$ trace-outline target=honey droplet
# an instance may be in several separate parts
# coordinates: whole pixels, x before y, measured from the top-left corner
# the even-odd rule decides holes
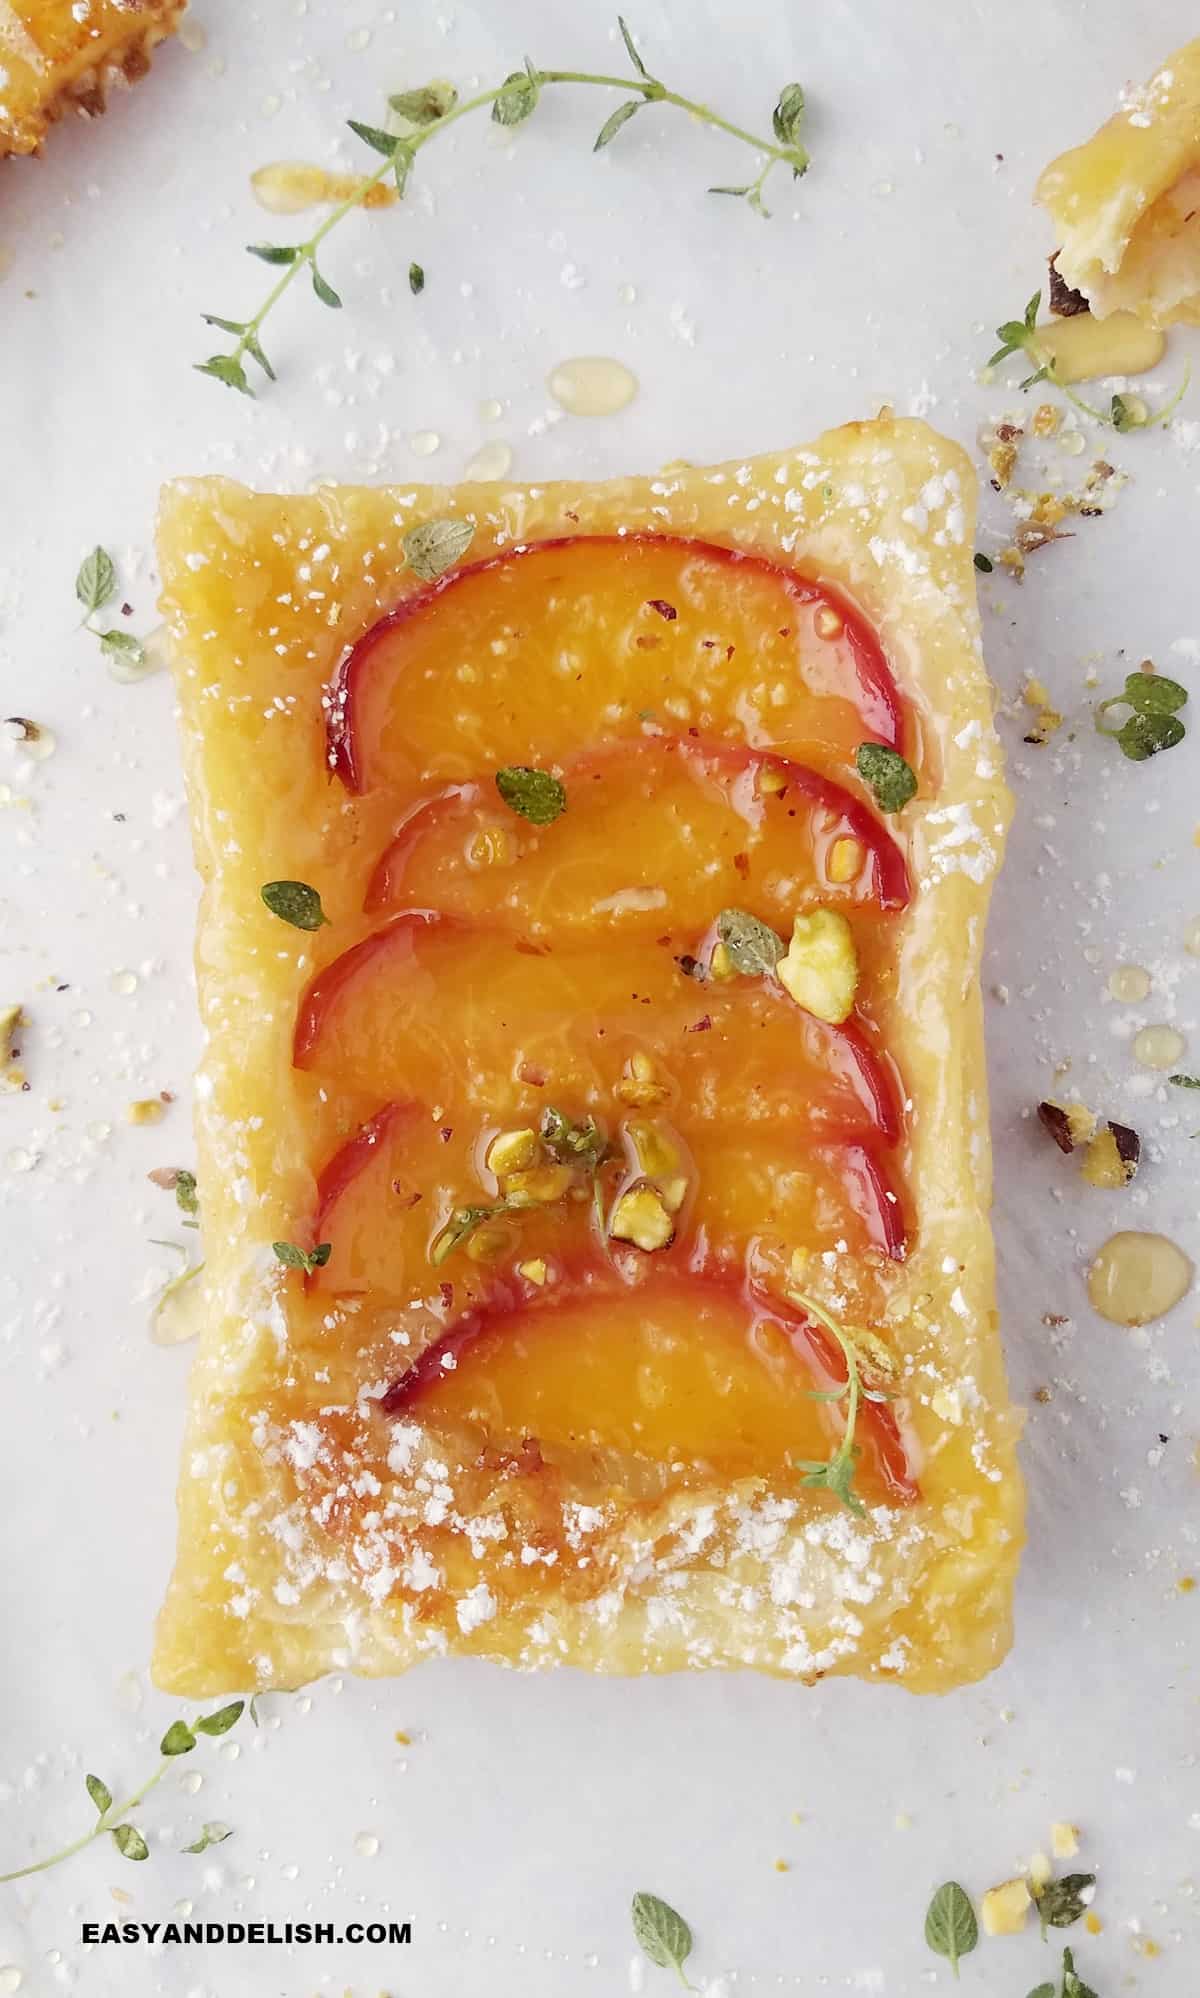
[[[409,448],[416,455],[423,457],[430,456],[436,453],[440,447],[441,437],[436,431],[426,430],[412,434],[409,439]]]
[[[371,1858],[378,1854],[380,1847],[380,1842],[377,1836],[368,1832],[359,1832],[354,1841],[354,1850],[360,1857]]]
[[[512,446],[498,439],[487,442],[476,452],[467,465],[463,475],[465,480],[496,481],[504,479],[510,471],[513,458]]]
[[[138,979],[136,973],[130,970],[120,970],[112,974],[109,982],[111,991],[120,996],[131,996],[138,989]]]
[[[584,356],[566,360],[551,372],[547,384],[550,395],[567,413],[579,416],[596,417],[614,414],[628,406],[638,392],[638,381],[629,369],[614,359],[596,356]]]
[[[1169,1025],[1160,1024],[1143,1027],[1133,1039],[1132,1050],[1135,1059],[1140,1065],[1157,1070],[1167,1070],[1175,1067],[1185,1052],[1186,1041],[1183,1035]]]
[[[1109,1322],[1128,1327],[1144,1325],[1168,1313],[1190,1289],[1194,1273],[1192,1262],[1174,1242],[1160,1234],[1136,1231],[1118,1231],[1101,1247],[1087,1274],[1087,1290],[1092,1307]]]
[[[266,164],[251,175],[251,187],[257,203],[269,213],[280,215],[298,214],[321,204],[334,204],[352,199],[365,184],[365,177],[330,171],[315,164],[293,161],[277,161]],[[376,209],[393,205],[398,198],[395,190],[383,181],[368,187],[360,205]]]
[[[1108,989],[1111,996],[1120,1003],[1135,1004],[1145,1000],[1151,989],[1151,976],[1143,967],[1130,964],[1120,964],[1114,968],[1108,980]]]

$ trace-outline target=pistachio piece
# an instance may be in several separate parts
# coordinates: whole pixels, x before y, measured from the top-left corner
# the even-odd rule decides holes
[[[839,1024],[847,1018],[853,1007],[858,981],[858,959],[852,930],[846,918],[838,912],[820,908],[795,919],[789,948],[776,967],[776,975],[793,1000],[805,1010],[830,1023]]]
[[[1109,1121],[1090,1138],[1081,1168],[1082,1177],[1088,1184],[1101,1189],[1120,1189],[1129,1183],[1136,1173],[1140,1159],[1140,1138],[1131,1127]]]
[[[526,1171],[540,1163],[542,1148],[537,1134],[532,1128],[524,1127],[500,1132],[490,1141],[485,1154],[485,1165],[499,1178],[513,1173]]]
[[[630,1242],[644,1251],[651,1252],[667,1247],[674,1239],[675,1223],[660,1190],[646,1179],[635,1180],[614,1203],[609,1225],[609,1234],[615,1239]]]

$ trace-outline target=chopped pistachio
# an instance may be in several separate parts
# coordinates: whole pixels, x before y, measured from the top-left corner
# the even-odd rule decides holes
[[[655,1064],[649,1056],[641,1052],[635,1052],[627,1062],[621,1080],[617,1083],[615,1092],[621,1101],[633,1107],[650,1107],[667,1100],[670,1094],[670,1087],[662,1078]]]
[[[526,1280],[539,1287],[544,1286],[547,1280],[548,1273],[547,1264],[543,1258],[535,1258],[518,1265],[518,1273]]]
[[[821,907],[810,914],[796,917],[788,950],[777,966],[777,977],[789,994],[801,1008],[832,1024],[841,1024],[852,1010],[858,983],[858,962],[853,933],[844,915]]]
[[[829,854],[826,871],[829,881],[836,885],[843,885],[855,879],[862,867],[864,856],[863,844],[855,837],[841,837],[834,841]]]
[[[564,1196],[573,1183],[574,1175],[572,1168],[564,1164],[545,1164],[526,1170],[519,1170],[505,1175],[501,1186],[505,1199],[513,1208],[553,1203]]]
[[[527,1171],[542,1160],[542,1147],[536,1131],[528,1127],[499,1132],[487,1146],[485,1161],[487,1166],[499,1179],[513,1173]]]
[[[640,1249],[651,1252],[667,1247],[674,1239],[675,1223],[659,1189],[646,1180],[636,1180],[615,1202],[609,1224],[609,1234],[616,1239],[631,1242]]]
[[[1040,1121],[1061,1151],[1068,1154],[1079,1146],[1088,1144],[1096,1130],[1097,1120],[1094,1114],[1079,1102],[1061,1104],[1051,1098],[1038,1104],[1037,1113]]]
[[[677,1214],[685,1201],[689,1187],[689,1182],[686,1176],[677,1176],[661,1182],[660,1189],[664,1203],[672,1214]]]
[[[725,943],[718,941],[714,946],[709,962],[708,970],[711,980],[722,982],[735,978],[738,974],[729,951]]]
[[[1090,1138],[1081,1168],[1082,1177],[1089,1185],[1102,1189],[1115,1190],[1126,1186],[1135,1176],[1140,1159],[1140,1139],[1132,1128],[1109,1121]]]
[[[1068,1821],[1056,1821],[1051,1828],[1051,1844],[1054,1857],[1061,1859],[1077,1856],[1079,1849],[1079,1828]]]
[[[483,1222],[466,1240],[465,1247],[468,1258],[478,1263],[487,1263],[495,1261],[505,1254],[514,1244],[514,1231],[501,1217]]]
[[[983,1929],[990,1936],[1006,1935],[1019,1933],[1024,1929],[1029,1911],[1033,1904],[1026,1879],[1017,1876],[989,1890],[981,1897],[980,1912]]]
[[[150,1125],[159,1122],[164,1114],[164,1106],[161,1100],[157,1098],[132,1100],[128,1105],[126,1113],[128,1121],[132,1124],[140,1126]]]

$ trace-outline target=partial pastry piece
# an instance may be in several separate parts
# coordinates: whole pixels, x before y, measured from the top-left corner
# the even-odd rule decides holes
[[[1197,38],[1175,53],[1144,86],[1126,90],[1116,113],[1090,139],[1051,162],[1038,181],[1037,198],[1051,214],[1059,242],[1056,266],[1065,283],[1084,295],[1097,319],[1128,311],[1153,328],[1200,320],[1200,42]]]
[[[0,156],[35,152],[51,124],[69,110],[92,116],[105,110],[109,89],[116,83],[135,81],[147,72],[153,47],[174,31],[187,0],[0,0]]]
[[[993,1297],[989,1143],[978,973],[986,909],[1009,818],[973,591],[974,480],[967,457],[919,422],[853,424],[773,457],[595,485],[327,488],[307,497],[263,497],[216,478],[167,489],[159,540],[203,896],[196,963],[208,1044],[196,1091],[207,1301],[181,1474],[179,1555],[158,1631],[155,1678],[177,1692],[297,1684],[331,1668],[388,1674],[435,1653],[620,1672],[748,1666],[809,1680],[837,1671],[932,1691],[979,1677],[1007,1650],[1023,1505]]]

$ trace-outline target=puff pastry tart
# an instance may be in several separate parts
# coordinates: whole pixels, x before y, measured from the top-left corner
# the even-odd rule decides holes
[[[105,110],[108,88],[115,82],[134,82],[148,71],[152,48],[176,28],[187,0],[0,0],[0,156],[34,152],[50,126],[68,108],[90,116]]]
[[[1097,318],[1125,309],[1156,328],[1178,321],[1200,323],[1200,38],[1179,49],[1145,85],[1127,91],[1117,112],[1084,144],[1063,154],[1043,171],[1036,196],[1052,215],[1061,245],[1055,263],[1064,282],[1085,294]]]
[[[296,1684],[333,1666],[382,1675],[438,1652],[621,1672],[748,1665],[807,1679],[842,1671],[934,1690],[980,1676],[1006,1649],[1023,1508],[993,1303],[988,1136],[978,974],[985,910],[1009,815],[979,644],[972,571],[973,478],[965,455],[917,422],[847,426],[779,457],[594,486],[333,489],[276,499],[213,478],[168,489],[160,533],[203,896],[197,963],[208,1046],[197,1087],[207,1307],[184,1457],[178,1563],[158,1630],[155,1676],[174,1691]],[[413,575],[415,525],[468,522],[471,546],[434,581]],[[292,928],[263,904],[264,882],[316,890],[327,923]],[[312,1268],[281,1264],[272,1244],[294,1244]]]

